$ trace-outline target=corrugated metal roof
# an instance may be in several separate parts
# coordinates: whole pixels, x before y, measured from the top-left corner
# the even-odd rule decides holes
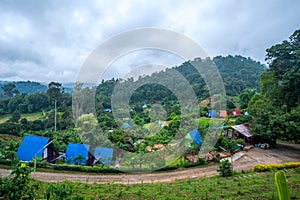
[[[31,161],[35,157],[35,153],[37,157],[41,157],[43,153],[43,147],[47,145],[50,140],[49,138],[37,136],[26,135],[19,148],[17,152],[17,155],[20,160],[25,161]]]
[[[247,137],[252,137],[252,135],[250,131],[245,125],[242,124],[240,125],[231,126],[231,127],[240,133]]]
[[[81,161],[81,164],[85,164],[87,159],[88,159],[88,151],[90,147],[90,145],[83,144],[69,143],[66,152],[66,157],[65,157],[68,162],[72,164],[76,164],[76,163],[73,159],[79,155],[79,154],[85,159]]]

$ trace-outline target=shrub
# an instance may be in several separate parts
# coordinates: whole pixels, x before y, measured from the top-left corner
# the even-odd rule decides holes
[[[246,144],[246,142],[242,139],[238,139],[237,138],[236,143],[242,145]]]
[[[220,174],[220,176],[225,177],[231,176],[233,175],[232,166],[230,162],[228,161],[230,160],[225,159],[227,160],[222,161],[220,166],[218,170],[217,170]]]
[[[183,167],[187,168],[192,167],[203,165],[207,164],[206,163],[206,160],[203,158],[198,158],[198,161],[194,163],[190,162],[188,162],[184,163]]]
[[[197,163],[200,165],[204,165],[208,163],[206,161],[205,158],[203,158],[199,157]]]
[[[65,183],[61,184],[53,184],[48,187],[46,192],[45,197],[48,200],[52,200],[50,199],[57,200],[61,200],[65,199],[70,196],[73,192],[73,186],[70,182],[66,181]]]
[[[21,125],[17,123],[11,122],[6,122],[1,124],[0,125],[0,134],[6,134],[20,136],[21,134],[20,135],[21,129]]]
[[[254,169],[254,171],[258,172],[271,171],[273,170],[288,169],[300,167],[300,162],[285,162],[287,163],[271,164],[259,164],[255,165],[253,169]]]
[[[220,146],[228,151],[233,152],[235,149],[236,145],[236,141],[228,138],[222,135],[218,140],[215,146],[216,149],[217,147],[218,151],[222,151],[223,150],[218,147]]]
[[[34,185],[30,184],[30,174],[33,170],[33,169],[29,167],[24,163],[18,163],[14,170],[12,172],[8,177],[1,178],[0,185],[0,197],[4,197],[3,198],[8,200],[23,199],[34,199],[35,193],[35,191],[38,187],[38,185]]]

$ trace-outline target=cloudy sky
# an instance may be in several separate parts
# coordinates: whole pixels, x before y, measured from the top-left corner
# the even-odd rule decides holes
[[[300,1],[294,0],[242,0],[222,0],[176,1],[172,0],[144,1],[138,0],[134,1],[120,0],[63,1],[7,0],[0,0],[0,80],[25,80],[38,81],[46,83],[51,81],[66,82],[73,82],[76,78],[80,68],[91,52],[105,41],[115,35],[129,30],[146,27],[154,27],[172,30],[187,36],[196,42],[211,56],[220,55],[237,54],[252,58],[264,63],[265,49],[288,38],[295,30],[300,28]],[[109,71],[108,76],[118,76],[128,72],[137,63],[153,62],[168,65],[178,65],[182,60],[170,56],[149,51],[138,54],[133,54],[119,60],[114,65]]]

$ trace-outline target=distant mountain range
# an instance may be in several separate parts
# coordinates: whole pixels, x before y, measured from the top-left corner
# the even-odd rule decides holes
[[[259,85],[260,75],[265,69],[266,71],[266,66],[259,62],[255,61],[250,58],[246,58],[238,55],[234,56],[229,55],[225,57],[221,56],[217,56],[213,58],[213,62],[214,61],[223,79],[226,90],[227,95],[234,96],[239,94],[244,89],[248,87],[251,88],[255,88],[259,91]],[[43,83],[28,81],[0,81],[0,99],[3,95],[3,91],[1,87],[6,84],[12,83],[16,85],[16,87],[20,94],[26,93],[27,94],[31,94],[35,92],[46,92],[48,88],[48,83]],[[174,68],[185,76],[191,84],[199,84],[199,88],[203,88],[203,81],[197,72],[191,68],[189,62],[185,62],[179,66]],[[71,93],[73,88],[73,83],[63,83],[64,92]]]
[[[16,85],[16,89],[18,90],[20,94],[31,94],[37,92],[46,92],[48,88],[48,84],[36,82],[30,81],[0,81],[0,94],[3,94],[2,86],[11,83],[15,85]],[[64,91],[68,93],[72,93],[73,83],[66,83],[68,84],[63,84]]]
[[[43,92],[47,91],[47,88],[49,88],[45,85],[37,82],[25,81],[0,81],[0,93],[3,93],[2,86],[11,83],[15,85],[16,85],[16,89],[18,90],[20,94],[27,93],[25,94],[30,94],[36,92]]]

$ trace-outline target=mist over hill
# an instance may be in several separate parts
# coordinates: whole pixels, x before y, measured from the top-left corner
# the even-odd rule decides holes
[[[227,95],[233,96],[237,95],[242,92],[246,88],[255,88],[259,91],[259,77],[262,72],[266,70],[266,66],[255,60],[238,55],[234,56],[229,55],[225,57],[221,56],[217,56],[213,58],[213,60],[223,79]],[[193,87],[197,95],[203,95],[203,91],[205,84],[202,77],[199,74],[196,69],[191,66],[190,62],[187,61],[178,66],[172,68],[176,70],[182,74],[189,82]],[[36,92],[46,92],[48,88],[48,83],[42,83],[31,81],[0,81],[0,96],[4,97],[3,96],[3,91],[1,87],[4,85],[11,83],[15,85],[20,94],[32,94]],[[73,88],[74,83],[63,83],[64,92],[71,93]]]

